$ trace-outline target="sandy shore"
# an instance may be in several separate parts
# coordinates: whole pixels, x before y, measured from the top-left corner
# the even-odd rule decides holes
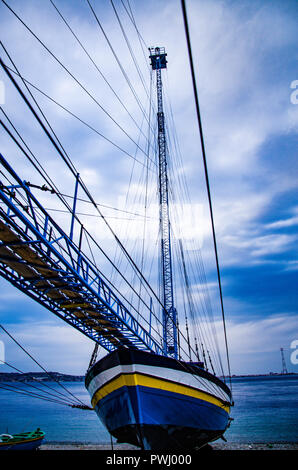
[[[217,450],[286,450],[298,450],[298,442],[296,443],[228,443],[212,443],[211,445],[212,449]],[[94,444],[72,443],[74,444],[66,443],[45,443],[44,445],[40,446],[40,450],[85,450],[112,450],[111,445],[109,444]],[[114,444],[113,447],[114,450],[138,450],[137,448],[131,445],[125,444]]]

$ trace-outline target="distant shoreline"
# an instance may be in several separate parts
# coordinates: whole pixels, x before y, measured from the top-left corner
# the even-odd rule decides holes
[[[48,381],[57,382],[57,381],[62,382],[83,382],[85,377],[86,376],[79,376],[75,375],[63,374],[56,372],[49,372],[48,374],[43,372],[14,373],[10,373],[0,372],[0,382],[30,382],[34,381],[35,382],[44,382]]]
[[[285,376],[289,376],[298,375],[298,373],[292,372],[285,374],[279,373],[255,374],[237,375],[232,375],[231,378],[235,378],[250,377],[264,377]]]
[[[49,372],[48,374],[43,372],[14,373],[0,372],[0,382],[23,382],[23,383],[35,381],[42,382],[50,381],[55,382],[84,382],[85,376],[80,376],[67,374],[63,374],[56,372]],[[254,374],[232,375],[231,377],[232,379],[236,378],[261,377],[265,377],[294,376],[298,375],[297,373],[292,372],[287,374],[276,373],[262,374]]]

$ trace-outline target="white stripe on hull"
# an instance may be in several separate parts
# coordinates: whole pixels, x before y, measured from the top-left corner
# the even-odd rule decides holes
[[[92,399],[93,395],[98,389],[117,376],[122,373],[137,373],[146,374],[154,377],[176,382],[182,385],[190,386],[196,389],[213,395],[225,401],[230,402],[229,396],[217,385],[207,379],[190,373],[169,368],[140,364],[133,364],[129,365],[118,365],[102,372],[101,372],[93,378],[88,386],[88,391]]]

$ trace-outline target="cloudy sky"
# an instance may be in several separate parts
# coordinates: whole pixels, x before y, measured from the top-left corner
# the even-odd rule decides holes
[[[298,115],[297,92],[297,20],[298,6],[295,0],[274,1],[188,0],[187,4],[208,163],[224,295],[232,373],[277,372],[281,370],[280,348],[284,347],[288,369],[297,373],[297,365],[291,364],[291,342],[298,339],[297,316],[297,236],[298,214],[296,157]],[[91,130],[35,90],[34,93],[97,202],[110,206],[136,211],[136,203],[144,192],[145,155],[136,145],[144,149],[146,126],[140,107],[148,109],[148,99],[109,0],[95,0],[91,2],[133,89],[133,93],[117,61],[85,0],[7,0],[9,5],[90,94],[85,91],[48,52],[2,2],[0,6],[1,40],[24,77],[86,122],[106,138]],[[165,46],[168,56],[168,70],[163,74],[166,110],[172,108],[183,164],[178,170],[184,175],[198,218],[195,234],[200,241],[215,315],[218,311],[218,297],[196,117],[180,3],[176,0],[130,0],[139,31],[147,46]],[[19,292],[0,278],[0,322],[50,370],[84,374],[93,346],[92,342]],[[32,118],[4,73],[0,71],[4,92],[2,108],[13,121],[62,192],[73,194],[73,179]],[[121,1],[115,0],[114,4],[122,21],[148,90],[150,86],[149,60],[143,54],[139,39]],[[1,130],[1,152],[26,181],[41,183],[40,179]],[[136,221],[115,220],[115,212],[106,210],[105,214],[113,227],[126,241],[128,248],[134,246],[129,232],[138,233]],[[31,370],[35,368],[3,334],[7,361],[22,369]],[[91,216],[82,219],[113,257],[118,257],[112,241]],[[55,4],[104,75],[100,74],[60,17]],[[57,208],[56,201],[41,193],[40,198],[48,207]],[[132,169],[135,183],[130,188],[130,201],[126,199]],[[55,216],[62,226],[70,222],[58,212]],[[149,181],[149,194],[153,194],[153,176]],[[1,47],[1,56],[8,65],[8,58]],[[217,317],[216,325],[221,339],[221,326]],[[78,208],[86,213],[86,204]],[[121,150],[107,140],[117,143]]]

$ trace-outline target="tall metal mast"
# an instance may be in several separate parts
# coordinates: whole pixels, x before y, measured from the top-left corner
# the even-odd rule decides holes
[[[165,69],[167,63],[165,49],[157,47],[155,48],[149,48],[152,69],[156,71],[157,97],[158,113],[157,111],[158,133],[159,169],[159,194],[160,216],[161,246],[162,287],[163,317],[163,345],[164,355],[168,355],[178,358],[177,336],[177,315],[174,303],[171,246],[170,226],[168,196],[167,154],[167,148],[165,130],[165,122],[163,109],[161,69]]]

